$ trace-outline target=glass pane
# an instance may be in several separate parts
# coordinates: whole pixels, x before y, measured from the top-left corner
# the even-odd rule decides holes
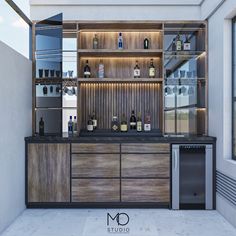
[[[165,114],[165,132],[167,133],[174,134],[176,133],[175,120],[175,111],[166,111]]]

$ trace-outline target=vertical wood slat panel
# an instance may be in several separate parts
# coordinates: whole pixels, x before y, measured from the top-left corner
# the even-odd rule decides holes
[[[128,122],[132,110],[134,110],[136,115],[141,112],[143,122],[145,114],[149,111],[151,115],[152,129],[162,129],[160,117],[162,106],[162,88],[161,84],[155,83],[150,83],[148,84],[142,83],[81,83],[80,90],[81,88],[81,93],[82,105],[81,103],[82,121],[81,128],[85,130],[89,116],[95,110],[98,121],[98,129],[110,129],[112,117],[113,115],[117,115],[120,121],[123,113],[124,113]]]

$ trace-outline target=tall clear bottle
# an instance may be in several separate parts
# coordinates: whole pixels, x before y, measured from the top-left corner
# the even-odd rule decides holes
[[[70,116],[70,118],[68,122],[68,135],[71,136],[73,135],[73,125],[72,116]]]
[[[123,49],[123,37],[121,31],[118,36],[118,49]]]

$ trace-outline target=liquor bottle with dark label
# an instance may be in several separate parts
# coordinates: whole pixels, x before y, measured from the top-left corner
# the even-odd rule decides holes
[[[104,78],[104,65],[102,60],[101,59],[98,67],[98,76],[100,79]]]
[[[97,127],[97,120],[95,112],[93,111],[92,117],[93,125],[93,126],[94,131]]]
[[[139,112],[137,118],[137,131],[140,132],[142,131],[142,123],[141,112]]]
[[[119,130],[119,124],[118,117],[117,116],[113,116],[112,119],[111,126],[111,130],[114,132],[118,132]]]
[[[172,51],[176,51],[176,37],[175,37],[172,42]]]
[[[133,110],[131,114],[130,121],[130,130],[136,130],[137,128],[137,122],[134,110]]]
[[[84,78],[90,78],[91,76],[91,71],[88,60],[86,60],[86,64],[84,68]]]
[[[136,61],[136,64],[134,68],[134,78],[140,78],[140,68],[138,64],[138,61]]]
[[[68,122],[68,135],[71,136],[73,135],[73,125],[72,116],[70,116],[70,118]]]
[[[144,127],[144,131],[151,131],[151,116],[149,112],[147,112],[147,114],[145,116]]]
[[[93,125],[93,121],[90,115],[89,114],[89,118],[87,124],[87,130],[88,132],[92,132],[94,130]]]
[[[155,65],[154,67],[153,59],[151,59],[149,69],[149,78],[155,78],[156,74]]]
[[[191,44],[189,40],[188,35],[185,36],[185,41],[183,47],[183,48],[185,51],[189,51],[191,48]]]
[[[93,49],[98,49],[98,38],[96,33],[93,39]]]
[[[39,122],[39,134],[40,136],[44,136],[44,122],[42,116]]]
[[[123,37],[121,31],[118,36],[118,49],[123,49]]]
[[[123,113],[120,127],[120,131],[123,132],[127,132],[128,130],[127,119],[126,121],[125,113],[124,115]]]
[[[144,49],[149,49],[149,40],[150,39],[146,38],[144,40]]]
[[[178,34],[176,38],[176,51],[181,51],[182,49],[182,41],[179,34]]]

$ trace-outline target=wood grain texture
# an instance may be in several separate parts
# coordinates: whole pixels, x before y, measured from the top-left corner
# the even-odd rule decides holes
[[[120,200],[120,180],[118,179],[73,179],[72,182],[72,202],[119,202]]]
[[[151,124],[153,129],[161,129],[162,125],[162,120],[161,116],[162,112],[162,86],[158,83],[93,83],[89,84],[85,83],[81,83],[80,86],[81,97],[83,101],[81,104],[81,128],[86,130],[86,127],[89,115],[95,110],[98,121],[98,129],[111,129],[111,124],[112,116],[117,115],[119,120],[121,119],[123,112],[126,116],[128,122],[130,116],[133,109],[136,113],[141,112],[142,116],[142,120],[144,121],[144,117],[147,111],[149,111],[151,115]]]
[[[73,143],[71,144],[72,148],[72,153],[120,153],[120,145],[118,144],[112,144],[94,143]]]
[[[28,202],[70,202],[70,144],[29,144],[28,147]]]
[[[122,154],[121,165],[122,165],[121,172],[121,176],[124,177],[167,177],[167,179],[170,175],[170,158],[169,154]]]
[[[170,201],[170,197],[169,196],[170,192],[169,188],[170,182],[169,184],[169,179],[122,179],[121,186],[121,196],[122,202],[161,202],[165,203]]]
[[[72,177],[120,177],[120,155],[118,154],[73,154],[72,157]]]
[[[127,143],[121,145],[121,152],[124,153],[170,153],[170,144],[168,143],[142,143],[144,144],[136,143]]]

